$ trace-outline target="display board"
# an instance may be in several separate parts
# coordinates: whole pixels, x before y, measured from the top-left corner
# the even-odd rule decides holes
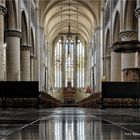
[[[140,82],[102,82],[102,98],[140,98]]]
[[[0,84],[0,98],[39,98],[39,86],[37,81],[30,81],[28,82],[24,81],[26,82],[20,81],[21,82],[13,81],[1,81]]]

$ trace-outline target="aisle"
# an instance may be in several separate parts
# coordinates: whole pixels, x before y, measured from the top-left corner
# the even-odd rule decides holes
[[[0,110],[0,139],[7,140],[64,140],[125,140],[127,139],[136,140],[140,139],[140,115],[139,110],[129,109],[108,109],[104,110],[96,109],[71,108],[70,108],[58,108],[54,109],[48,109],[44,110],[40,109],[14,109]]]

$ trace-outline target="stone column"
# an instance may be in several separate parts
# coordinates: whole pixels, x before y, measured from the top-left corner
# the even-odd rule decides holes
[[[84,82],[85,87],[89,86],[90,84],[90,70],[89,65],[90,67],[89,62],[90,57],[89,54],[89,49],[90,51],[89,47],[86,46],[85,49],[85,78],[84,76],[85,82],[84,80],[85,84]]]
[[[85,88],[87,85],[86,86],[87,76],[86,74],[87,70],[87,47],[85,47],[85,52],[84,53],[85,59],[85,63],[84,68],[85,66],[84,77],[85,81],[84,82]],[[78,67],[77,68],[78,70]]]
[[[111,58],[110,60],[111,56],[107,56],[106,54],[102,57],[103,59],[103,75],[102,80],[105,81],[110,81],[110,79],[111,73],[110,75],[111,69],[111,62],[110,64]]]
[[[40,76],[40,33],[39,18],[39,10],[38,6],[36,4],[37,7],[35,7],[35,13],[34,11],[35,17],[34,15],[35,19],[35,33],[36,31],[35,35],[35,39],[34,52],[35,57],[34,60],[34,74],[33,78],[34,76],[34,81],[38,81],[39,83],[39,91],[41,91]]]
[[[122,62],[121,66],[122,74],[122,79],[123,81],[127,81],[128,78],[126,78],[130,76],[125,74],[127,73],[127,71],[132,68],[136,68],[136,53],[132,52],[128,53],[122,53],[121,56]],[[121,41],[124,42],[137,40],[137,32],[135,31],[123,31],[120,33]],[[131,76],[131,72],[129,72],[130,74]]]
[[[3,81],[4,79],[4,68],[3,59],[3,55],[4,49],[3,51],[4,39],[4,15],[6,12],[6,8],[4,6],[0,5],[0,81]]]
[[[62,87],[65,87],[65,50],[64,41],[64,37],[61,37],[62,43]]]
[[[140,41],[140,8],[139,6],[136,10],[136,16],[138,19],[138,41]],[[137,59],[138,64],[138,68],[140,68],[140,52],[138,52],[138,59],[137,57],[138,61]],[[138,6],[140,3],[140,1],[137,2],[139,2]]]
[[[21,45],[20,59],[21,63],[20,61],[20,66],[21,74],[20,72],[21,76],[21,81],[30,81],[30,52],[31,46],[27,45]]]
[[[40,90],[43,91],[45,90],[44,84],[45,80],[45,70],[44,63],[45,65],[44,61],[45,57],[44,59],[45,51],[45,40],[44,36],[45,38],[44,32],[44,28],[40,27],[40,61],[39,59],[40,63],[40,77],[39,81],[40,85]]]
[[[7,77],[7,81],[20,81],[20,44],[21,32],[17,30],[7,30],[6,32],[5,30],[6,40],[7,45],[6,52],[6,63]]]
[[[96,64],[95,68],[96,74],[96,81],[95,79],[96,83],[96,89],[94,90],[98,91],[96,92],[101,91],[101,78],[102,74],[101,74],[102,72],[101,68],[102,70],[101,65],[101,38],[100,40],[101,34],[101,28],[99,27],[97,27],[95,33],[95,42],[96,56]]]
[[[116,53],[112,51],[111,54],[111,81],[121,81],[121,54],[120,53]]]
[[[103,61],[103,74],[102,77],[103,75],[102,80],[105,81],[111,81],[111,47],[109,50],[109,43],[108,45],[106,44],[103,51],[104,51],[103,54],[103,59],[102,57]]]
[[[105,76],[106,74],[105,80],[110,81],[111,79],[111,54],[109,55],[107,55],[105,59],[105,61],[106,73]]]
[[[74,86],[76,89],[77,85],[77,49],[78,41],[78,37],[75,38],[75,41],[74,46],[75,44],[74,48],[73,52],[74,50],[73,54],[74,52],[74,74],[73,72],[74,76],[73,74],[74,78]]]
[[[38,57],[37,56],[33,56],[33,81],[38,81]]]
[[[34,81],[34,76],[33,78],[34,75],[33,70],[34,72],[34,55],[32,53],[30,56],[30,80],[33,81]]]

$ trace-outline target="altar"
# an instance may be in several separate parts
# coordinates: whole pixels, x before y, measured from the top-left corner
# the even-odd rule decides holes
[[[76,89],[75,88],[71,86],[71,82],[68,82],[67,87],[64,87],[63,89],[64,103],[68,104],[72,104],[75,103],[76,93]]]

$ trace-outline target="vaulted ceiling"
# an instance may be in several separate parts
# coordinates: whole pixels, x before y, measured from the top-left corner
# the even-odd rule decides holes
[[[79,33],[81,38],[86,42],[89,43],[91,40],[91,38],[93,35],[96,27],[99,26],[100,22],[100,0],[40,0],[39,2],[40,22],[40,26],[41,24],[44,28],[46,35],[47,39],[50,41],[54,41],[54,40],[58,35],[60,32],[64,33],[68,32],[68,26],[70,23],[70,28],[72,33]]]

